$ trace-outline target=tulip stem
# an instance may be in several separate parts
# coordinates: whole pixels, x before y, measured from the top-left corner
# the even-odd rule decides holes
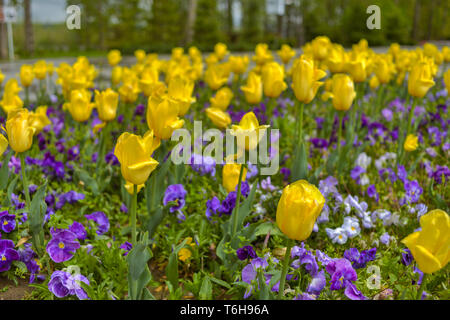
[[[26,205],[28,212],[30,211],[31,207],[31,203],[29,191],[28,182],[25,170],[25,157],[23,152],[19,154],[19,155],[21,162],[21,167],[23,183],[24,192],[26,200]]]
[[[298,137],[297,141],[300,145],[301,142],[303,142],[303,119],[304,107],[304,103],[302,102],[300,102],[300,107],[299,105],[300,110],[299,119],[299,126]]]
[[[427,279],[427,275],[428,274],[424,273],[422,279],[422,281],[417,294],[416,300],[421,300],[423,292],[425,288],[425,283]]]
[[[132,242],[133,248],[135,247],[136,243],[136,219],[137,213],[136,215],[137,207],[137,185],[133,185],[133,193],[131,207],[131,217],[132,237]]]
[[[278,296],[278,300],[282,299],[284,295],[285,284],[286,276],[288,271],[290,258],[291,249],[293,245],[293,241],[289,238],[287,245],[286,251],[283,263],[283,267],[280,282]]]
[[[237,194],[235,206],[233,222],[233,234],[234,236],[237,230],[237,223],[238,219],[240,202],[241,194],[241,190],[242,178],[245,164],[241,164],[239,177],[238,184]]]
[[[341,141],[342,135],[343,117],[343,112],[338,111],[338,131],[337,150],[337,156],[338,164],[339,164],[341,156]]]

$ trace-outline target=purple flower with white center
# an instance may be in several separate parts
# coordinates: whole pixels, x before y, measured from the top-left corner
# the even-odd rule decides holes
[[[9,212],[7,211],[2,211],[4,212],[0,212],[0,230],[1,230],[6,233],[10,233],[11,232],[15,229],[16,225],[15,215],[13,214],[9,214]]]
[[[319,295],[326,285],[325,271],[322,269],[321,271],[316,273],[316,274],[312,279],[307,289],[307,293],[312,293],[316,295]]]
[[[261,180],[261,189],[263,190],[272,192],[272,191],[276,190],[276,187],[271,184],[271,179],[269,175],[266,179]]]
[[[342,258],[344,259],[336,259],[332,261],[326,266],[326,270],[331,276],[331,281],[330,279],[331,284],[330,289],[333,290],[338,290],[345,287],[348,281],[357,281],[357,276],[356,272],[353,268],[349,260]]]
[[[70,161],[77,160],[80,154],[80,149],[78,145],[76,145],[69,149],[68,148],[67,155],[68,161]]]
[[[51,259],[55,262],[60,263],[71,259],[75,253],[80,247],[77,237],[74,233],[68,230],[60,229],[56,229],[51,228],[50,233],[51,231],[52,239],[48,243],[46,249]]]
[[[69,230],[75,234],[78,240],[85,240],[87,237],[87,232],[84,226],[80,223],[76,221],[75,221],[69,226]]]
[[[0,240],[0,272],[8,271],[10,268],[12,261],[19,260],[20,258],[18,252],[14,249],[14,245],[13,241],[6,239],[2,240]]]
[[[132,248],[132,244],[129,242],[127,241],[122,244],[121,244],[119,248],[125,250],[125,254],[124,252],[123,256],[127,256],[129,252]]]
[[[208,174],[213,177],[215,176],[216,170],[216,164],[215,159],[209,156],[204,157],[201,155],[196,154],[192,154],[190,161],[190,162],[192,169],[201,175],[205,175]]]
[[[75,295],[81,300],[88,299],[89,297],[80,284],[82,282],[90,286],[89,280],[85,276],[78,274],[73,275],[67,272],[63,271],[55,271],[52,275],[50,280],[48,284],[48,288],[55,296],[59,298],[63,298],[69,295]]]
[[[382,236],[381,234],[380,241],[380,242],[386,245],[389,245],[390,239],[390,234],[389,236],[388,232],[385,232]]]
[[[360,176],[367,171],[363,168],[359,166],[356,166],[351,170],[350,174],[351,178],[356,181],[357,184],[359,184],[360,180]]]
[[[109,231],[110,225],[109,219],[108,218],[104,212],[100,211],[96,211],[91,214],[85,215],[86,219],[94,221],[98,226],[98,228],[96,232],[99,236]]]
[[[367,300],[368,298],[363,295],[356,287],[354,284],[349,281],[346,281],[346,285],[345,288],[344,293],[349,299],[354,300]]]
[[[332,176],[328,176],[327,178],[319,181],[319,189],[324,196],[325,197],[326,197],[330,194],[334,194],[338,193],[338,191],[336,187],[338,184],[338,182],[336,178]]]
[[[318,261],[324,266],[328,265],[333,259],[331,258],[326,254],[321,251],[322,250],[316,249],[316,256]]]
[[[258,175],[258,167],[255,165],[249,162],[247,164],[247,171],[246,180],[248,180]]]
[[[220,208],[221,204],[219,199],[215,196],[214,197],[206,202],[206,212],[205,214],[208,220],[211,220],[211,217],[216,214],[217,214]]]
[[[313,147],[317,149],[326,149],[328,146],[328,141],[326,139],[318,138],[313,138],[309,140],[311,141]]]
[[[360,234],[360,228],[359,223],[357,219],[353,217],[348,216],[344,218],[344,224],[343,222],[342,228],[346,233],[349,238],[352,238]]]
[[[236,252],[239,259],[240,260],[245,260],[249,258],[256,258],[257,256],[252,246],[248,245],[238,249]]]
[[[167,206],[169,202],[174,202],[175,204],[170,206],[170,212],[172,213],[176,211],[179,211],[184,207],[185,203],[185,198],[187,194],[187,192],[184,188],[182,184],[174,184],[168,186],[165,192],[164,199],[163,197],[163,202],[164,206]]]
[[[328,237],[332,240],[333,243],[344,244],[345,244],[348,238],[347,233],[344,229],[339,227],[339,228],[334,229],[328,228],[325,229],[326,232]]]
[[[408,180],[404,185],[406,193],[406,200],[410,203],[414,203],[418,201],[419,201],[420,196],[423,192],[423,190],[420,186],[417,180],[411,181]]]
[[[379,195],[374,184],[371,184],[367,189],[367,194],[370,198],[374,198],[376,201],[377,203],[379,200]]]

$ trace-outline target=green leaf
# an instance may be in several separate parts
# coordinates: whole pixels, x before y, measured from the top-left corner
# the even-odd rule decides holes
[[[181,248],[186,244],[187,240],[188,239],[184,239],[182,243],[179,245],[175,247],[172,246],[173,251],[170,253],[168,264],[166,268],[166,272],[167,278],[174,288],[179,286],[178,285],[178,253]]]
[[[200,300],[211,300],[212,296],[212,285],[210,279],[208,275],[206,275],[203,280],[202,283],[199,293],[199,296]]]
[[[231,287],[228,283],[224,281],[211,276],[209,276],[209,277],[211,281],[228,289],[231,289]]]
[[[85,170],[79,168],[75,168],[75,174],[78,178],[80,180],[88,187],[90,188],[94,195],[99,195],[100,191],[96,180],[89,175]]]
[[[146,243],[137,243],[132,249],[127,256],[127,258],[129,265],[129,270],[132,280],[138,280],[147,265],[147,261],[152,257]]]
[[[296,145],[294,151],[293,163],[293,167],[291,179],[291,183],[301,179],[307,179],[308,166],[307,159],[307,153],[304,141],[299,144],[301,145]]]
[[[257,226],[255,232],[255,236],[266,235],[270,230],[270,234],[273,235],[279,236],[283,236],[283,234],[279,229],[277,226],[277,225],[270,221],[267,221]]]
[[[8,164],[12,156],[12,152],[9,152],[5,157],[3,161],[2,166],[0,170],[0,190],[2,190],[6,188],[8,183],[9,177],[9,169]]]

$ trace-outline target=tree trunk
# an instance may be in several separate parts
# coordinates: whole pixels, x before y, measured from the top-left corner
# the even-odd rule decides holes
[[[24,9],[25,15],[24,19],[25,29],[25,51],[29,54],[33,54],[34,50],[34,41],[33,30],[31,14],[31,0],[24,0]]]
[[[7,43],[6,24],[4,23],[0,23],[0,59],[4,59],[6,58],[8,53],[7,50]],[[5,0],[0,0],[0,8],[3,12],[4,1]]]
[[[415,0],[414,7],[414,11],[413,24],[411,38],[414,40],[412,41],[417,41],[418,39],[418,27],[420,16],[420,2],[419,0]]]
[[[194,35],[194,27],[196,18],[197,4],[197,0],[189,0],[188,10],[188,14],[186,27],[185,44],[188,44],[192,42]]]

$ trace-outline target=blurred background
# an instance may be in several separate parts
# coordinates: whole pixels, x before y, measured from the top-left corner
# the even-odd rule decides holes
[[[13,34],[16,58],[29,58],[86,55],[90,56],[103,55],[110,49],[119,48],[124,55],[131,54],[138,48],[151,52],[166,53],[176,46],[196,45],[201,50],[210,51],[217,42],[225,42],[232,51],[251,51],[258,42],[265,42],[273,49],[278,49],[283,42],[298,47],[319,35],[326,35],[334,42],[349,46],[365,37],[371,46],[383,46],[395,42],[412,45],[431,40],[450,40],[450,1],[446,0],[0,0],[0,6],[14,6],[17,11],[17,20],[13,25]],[[72,4],[80,5],[81,11],[81,30],[68,30],[66,26],[66,7]],[[366,12],[367,7],[374,4],[381,8],[381,30],[368,30],[365,22],[369,16]],[[6,23],[0,23],[0,58],[8,58]]]

